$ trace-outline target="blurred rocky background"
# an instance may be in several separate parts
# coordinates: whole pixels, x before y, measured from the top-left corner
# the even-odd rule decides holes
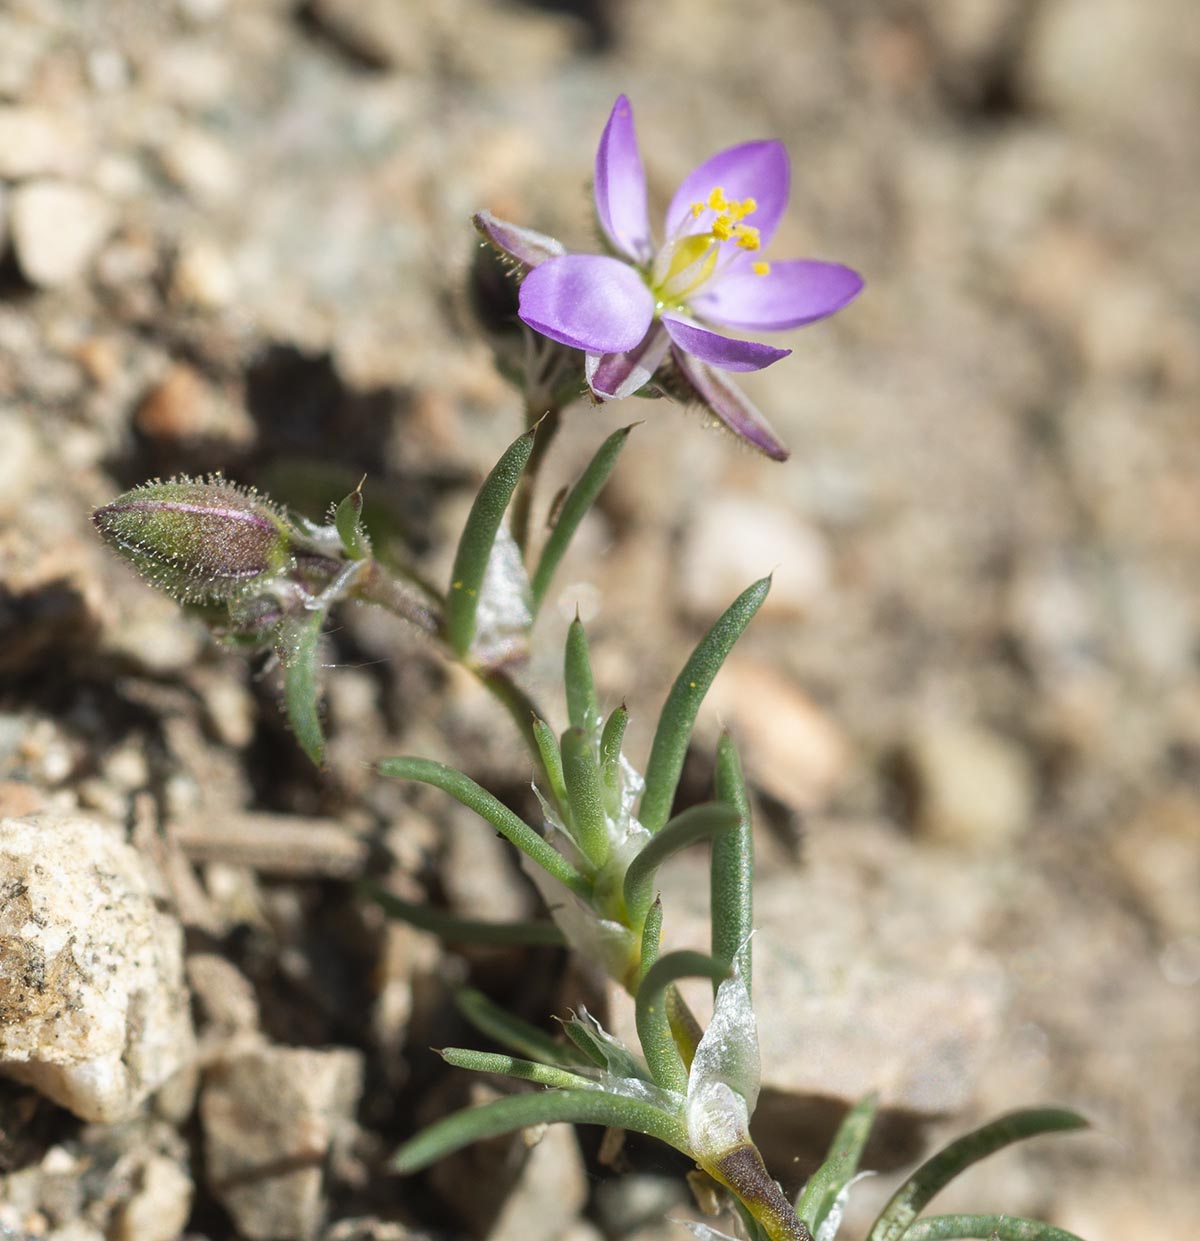
[[[633,99],[654,202],[720,146],[777,135],[793,154],[794,196],[773,251],[842,260],[865,272],[868,292],[837,319],[794,335],[795,356],[746,383],[795,453],[778,467],[666,402],[575,409],[548,465],[541,511],[608,431],[644,418],[563,572],[529,680],[545,695],[575,606],[588,621],[603,699],[630,701],[630,753],[642,759],[659,702],[691,641],[746,582],[774,568],[773,594],[714,688],[683,792],[703,798],[719,719],[738,735],[756,789],[762,865],[759,999],[768,1082],[759,1128],[780,1177],[802,1181],[849,1098],[878,1085],[889,1111],[854,1213],[859,1220],[931,1141],[1008,1107],[1049,1100],[1085,1110],[1096,1130],[995,1156],[936,1205],[1039,1215],[1090,1240],[1191,1241],[1200,1212],[1200,410],[1199,29],[1194,0],[654,0],[436,0],[1,0],[0,27],[0,1053],[0,1236],[85,1241],[666,1239],[690,1208],[671,1154],[634,1141],[616,1158],[588,1132],[491,1143],[412,1183],[385,1175],[387,1153],[419,1123],[496,1088],[443,1072],[427,1047],[471,1040],[449,998],[468,979],[535,1020],[577,995],[557,953],[452,953],[363,904],[347,881],[366,874],[473,916],[512,917],[535,908],[533,895],[490,832],[437,797],[376,781],[366,763],[392,751],[450,758],[521,806],[527,767],[490,703],[386,618],[348,611],[329,642],[330,773],[313,773],[280,723],[274,683],[259,665],[222,651],[97,545],[87,511],[148,476],[222,469],[314,515],[364,474],[378,529],[440,575],[478,478],[520,428],[520,408],[471,323],[462,287],[479,207],[588,247],[593,146],[617,92]],[[696,863],[683,859],[664,880],[669,935],[703,947]]]

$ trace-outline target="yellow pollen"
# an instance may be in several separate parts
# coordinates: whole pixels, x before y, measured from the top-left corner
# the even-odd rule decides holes
[[[739,224],[734,227],[733,233],[735,240],[735,244],[739,247],[749,251],[756,251],[761,247],[759,229],[746,225]]]
[[[712,235],[719,241],[726,241],[734,234],[737,227],[730,215],[724,214],[717,217],[711,227]]]
[[[770,266],[769,262],[759,261],[752,264],[752,271],[758,276],[765,276],[769,274],[770,270]]]
[[[717,185],[710,193],[708,201],[708,205],[712,210],[720,212],[726,210],[730,205],[725,198],[723,188]]]
[[[696,201],[691,204],[691,211],[694,218],[698,218],[707,208],[705,203],[701,201]]]

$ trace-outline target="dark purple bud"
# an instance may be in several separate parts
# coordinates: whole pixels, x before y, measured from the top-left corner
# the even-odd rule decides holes
[[[154,584],[182,601],[223,601],[237,598],[265,578],[278,573],[291,559],[291,530],[280,512],[262,497],[220,478],[202,480],[185,478],[141,485],[95,511],[92,519],[102,536]]]

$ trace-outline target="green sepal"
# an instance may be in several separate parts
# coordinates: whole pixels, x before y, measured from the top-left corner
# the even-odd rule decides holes
[[[604,866],[609,854],[609,841],[598,767],[590,738],[584,728],[572,727],[563,733],[561,741],[563,770],[574,840],[593,867],[599,869]]]
[[[583,730],[591,741],[594,731],[598,728],[599,712],[585,628],[577,615],[569,627],[565,647],[564,670],[564,682],[569,721],[572,727]]]
[[[564,1032],[574,1046],[585,1059],[604,1069],[608,1069],[608,1057],[600,1040],[584,1021],[577,1017],[563,1023]]]
[[[472,1143],[534,1125],[565,1122],[625,1129],[654,1137],[683,1152],[688,1150],[687,1130],[682,1121],[645,1102],[594,1090],[554,1090],[511,1096],[442,1119],[403,1145],[390,1162],[393,1172],[412,1174]]]
[[[716,799],[735,808],[741,821],[733,828],[714,837],[711,849],[710,894],[712,955],[722,959],[737,960],[741,976],[748,990],[752,992],[752,965],[751,934],[753,930],[753,840],[749,799],[738,753],[729,733],[723,733],[718,743],[714,787]]]
[[[445,605],[445,627],[447,641],[457,656],[464,657],[469,650],[475,635],[477,608],[487,565],[503,516],[532,451],[535,431],[525,433],[510,445],[481,486],[470,511],[458,545]]]
[[[361,517],[363,508],[362,483],[361,480],[356,489],[338,503],[334,511],[334,525],[347,555],[353,559],[367,559],[371,554],[371,547],[369,538],[362,524]]]
[[[498,1074],[544,1086],[566,1089],[581,1089],[596,1088],[596,1082],[554,1065],[549,1065],[505,1055],[458,1048],[444,1048],[439,1053],[448,1064],[471,1071]]]
[[[454,1002],[461,1015],[478,1031],[496,1042],[533,1060],[568,1067],[579,1063],[580,1059],[574,1048],[557,1042],[552,1036],[538,1027],[515,1016],[489,999],[481,992],[473,988],[463,987],[454,992]]]
[[[1008,1215],[947,1215],[927,1217],[916,1221],[903,1234],[904,1241],[952,1241],[956,1239],[983,1238],[989,1241],[1083,1241],[1077,1235],[1042,1222]]]
[[[624,897],[630,925],[638,926],[652,903],[657,870],[673,854],[699,841],[713,839],[738,827],[743,819],[735,806],[718,802],[712,802],[689,808],[673,818],[630,862],[624,878]]]
[[[700,977],[719,982],[729,976],[730,964],[695,951],[679,951],[660,956],[644,975],[635,997],[637,1031],[644,1055],[656,1083],[666,1089],[687,1093],[688,1068],[672,1033],[668,1012],[667,992],[674,982],[687,977]]]
[[[812,1232],[816,1234],[844,1188],[855,1175],[878,1109],[879,1096],[873,1092],[858,1102],[844,1117],[831,1143],[825,1160],[810,1177],[797,1203],[796,1213]]]
[[[645,788],[639,809],[639,820],[652,833],[659,831],[669,818],[690,738],[700,704],[730,650],[764,601],[770,588],[770,577],[755,583],[740,595],[702,638],[673,685],[659,719],[646,771]]]
[[[972,1164],[1015,1142],[1044,1133],[1076,1130],[1087,1127],[1087,1120],[1072,1111],[1055,1108],[1037,1108],[1015,1111],[986,1124],[951,1143],[924,1163],[894,1194],[868,1234],[867,1241],[897,1241],[910,1235],[906,1230],[927,1203],[948,1183]]]
[[[562,757],[558,741],[549,725],[537,716],[532,716],[533,737],[540,757],[542,768],[548,784],[548,792],[566,827],[570,828],[570,809],[564,777]]]
[[[536,616],[545,597],[552,579],[580,523],[595,500],[612,470],[633,426],[631,425],[616,431],[605,440],[561,505],[554,527],[546,541],[531,579],[532,612]]]
[[[602,731],[600,743],[600,764],[602,785],[608,812],[615,817],[620,807],[620,782],[621,774],[620,763],[623,740],[629,718],[629,711],[623,702],[610,715]]]
[[[376,768],[385,777],[419,781],[441,789],[485,819],[502,835],[555,878],[586,900],[591,896],[592,886],[570,861],[557,851],[536,831],[464,773],[435,761],[405,756],[382,760]]]
[[[377,904],[390,916],[435,935],[449,943],[562,947],[566,941],[558,926],[549,920],[508,923],[501,923],[460,918],[429,905],[407,901],[366,880],[359,886],[363,895]]]
[[[276,649],[284,670],[284,706],[287,719],[297,742],[315,765],[321,767],[324,759],[325,739],[320,720],[320,690],[317,671],[320,638],[325,616],[324,610],[315,610],[288,617],[280,624],[276,640]]]

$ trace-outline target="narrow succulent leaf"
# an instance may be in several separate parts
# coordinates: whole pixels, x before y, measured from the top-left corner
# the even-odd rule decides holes
[[[453,651],[461,657],[466,655],[474,638],[479,598],[492,549],[505,511],[532,451],[535,432],[531,430],[522,435],[507,449],[482,485],[476,497],[461,536],[452,571],[445,611],[446,637]]]
[[[569,722],[573,728],[583,730],[590,740],[598,725],[599,713],[585,628],[577,615],[569,627],[565,646],[564,679]]]
[[[380,906],[389,916],[431,933],[450,943],[563,947],[566,941],[557,925],[547,920],[505,923],[460,918],[429,905],[407,901],[368,881],[360,886],[363,894]]]
[[[403,1145],[393,1158],[391,1168],[398,1173],[412,1174],[472,1143],[529,1126],[552,1123],[596,1124],[641,1133],[658,1139],[686,1153],[688,1140],[681,1122],[660,1109],[641,1101],[591,1090],[556,1090],[508,1097],[444,1118]]]
[[[478,814],[513,844],[556,879],[585,899],[590,895],[591,885],[585,877],[538,833],[493,796],[463,773],[435,761],[412,757],[397,757],[380,761],[377,770],[385,777],[419,781],[441,789]]]
[[[628,709],[623,702],[610,715],[603,728],[600,744],[600,757],[601,777],[607,810],[612,815],[617,815],[620,803],[620,784],[622,744],[629,717]]]
[[[614,432],[603,443],[561,505],[553,528],[544,546],[533,574],[531,588],[533,610],[535,617],[544,599],[554,575],[579,525],[598,495],[612,470],[633,426],[631,425]]]
[[[320,768],[324,760],[325,739],[319,715],[320,690],[317,673],[320,637],[325,617],[324,610],[314,610],[287,619],[280,627],[277,642],[277,648],[284,672],[284,703],[287,719],[298,743],[313,763]]]
[[[585,1058],[601,1068],[608,1069],[609,1061],[602,1043],[593,1029],[580,1019],[576,1018],[564,1023],[564,1031],[574,1046]]]
[[[713,839],[738,827],[742,821],[739,811],[732,805],[715,802],[689,808],[672,819],[630,862],[624,881],[624,896],[631,923],[636,926],[645,915],[651,903],[658,869],[671,855],[699,841]]]
[[[687,1067],[690,1071],[695,1055],[704,1033],[703,1029],[677,987],[673,985],[667,988],[666,997],[667,1013],[672,1035]]]
[[[352,559],[366,559],[370,554],[370,543],[361,522],[361,516],[363,508],[362,482],[359,486],[339,503],[334,511],[334,524],[345,551]]]
[[[731,737],[725,732],[718,743],[715,776],[716,799],[733,807],[741,818],[734,828],[713,837],[711,850],[710,893],[712,954],[720,959],[735,960],[748,991],[752,991],[753,873],[753,841],[749,800],[739,757]]]
[[[641,942],[641,960],[640,967],[642,980],[658,959],[660,950],[663,916],[662,898],[656,897],[647,914],[643,928]]]
[[[569,1067],[580,1062],[573,1049],[558,1042],[548,1033],[508,1012],[488,999],[484,994],[472,988],[461,988],[454,993],[455,1004],[462,1016],[478,1031],[496,1042],[533,1060]]]
[[[699,952],[679,951],[660,956],[645,974],[635,998],[637,1031],[646,1060],[657,1084],[666,1089],[686,1093],[688,1085],[688,1071],[672,1035],[667,1009],[667,990],[674,982],[687,977],[702,977],[719,981],[728,975],[729,965]]]
[[[855,1177],[863,1149],[868,1138],[878,1109],[878,1096],[872,1093],[857,1103],[844,1117],[831,1143],[825,1160],[809,1179],[797,1203],[797,1214],[816,1235],[846,1186]]]
[[[569,805],[563,770],[562,757],[558,741],[549,725],[535,715],[532,719],[533,736],[541,759],[541,763],[555,807],[563,820],[569,827]]]
[[[896,1241],[909,1235],[906,1230],[927,1203],[948,1183],[972,1164],[1015,1142],[1044,1133],[1076,1130],[1087,1126],[1086,1120],[1072,1111],[1054,1108],[1016,1110],[961,1137],[927,1160],[895,1193],[871,1229],[866,1241]]]
[[[734,644],[764,601],[770,587],[770,577],[755,583],[740,595],[700,641],[672,687],[658,723],[646,772],[646,786],[640,806],[639,817],[644,826],[653,833],[661,829],[669,817],[691,734],[700,705],[711,683]]]
[[[582,728],[572,727],[562,735],[562,761],[571,822],[576,842],[593,867],[602,868],[609,855],[609,841],[598,765],[590,738]]]
[[[554,1065],[549,1065],[505,1055],[458,1048],[444,1048],[439,1053],[448,1064],[471,1071],[498,1074],[545,1086],[563,1089],[594,1089],[598,1086],[594,1081]]]
[[[946,1215],[920,1218],[903,1233],[904,1241],[953,1241],[957,1239],[980,1238],[993,1241],[1082,1241],[1077,1235],[1038,1221],[1006,1215]]]

